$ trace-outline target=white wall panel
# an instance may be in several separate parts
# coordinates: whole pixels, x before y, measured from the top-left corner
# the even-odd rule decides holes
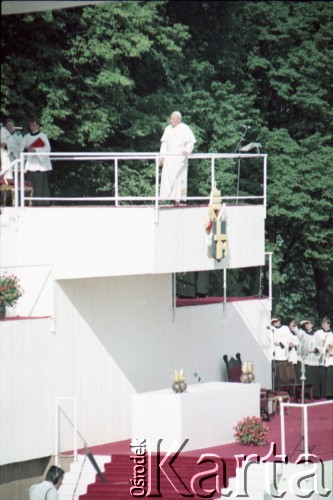
[[[227,257],[218,263],[210,256],[205,228],[207,220],[207,208],[188,208],[176,209],[172,207],[160,209],[157,222],[155,209],[151,207],[132,208],[98,207],[70,207],[26,208],[19,211],[19,218],[15,221],[13,208],[4,207],[4,224],[1,220],[1,239],[0,262],[1,268],[13,266],[52,266],[55,279],[67,279],[104,276],[139,275],[152,273],[156,274],[220,268],[231,268],[254,266],[264,264],[264,209],[260,206],[226,206],[227,232],[229,245]]]
[[[50,320],[5,321],[0,323],[0,366],[1,402],[0,453],[1,463],[26,460],[54,453],[54,406],[56,397],[76,397],[78,408],[78,429],[89,446],[129,438],[131,430],[131,397],[133,393],[171,387],[173,369],[184,368],[188,383],[196,383],[198,374],[204,382],[226,379],[223,354],[235,355],[239,351],[245,357],[250,357],[255,366],[256,380],[268,385],[270,378],[269,360],[263,353],[258,340],[248,327],[254,324],[258,336],[266,336],[267,318],[262,313],[262,301],[251,301],[252,317],[245,320],[235,303],[178,308],[173,315],[171,291],[171,275],[159,275],[116,277],[58,281],[55,288],[55,334]],[[71,438],[66,442],[62,439],[62,446],[72,449]]]

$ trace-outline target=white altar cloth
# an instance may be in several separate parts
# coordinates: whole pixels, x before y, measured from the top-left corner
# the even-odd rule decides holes
[[[164,452],[170,450],[171,445],[180,447],[185,439],[189,439],[184,451],[214,446],[229,443],[235,441],[233,428],[239,420],[247,416],[260,416],[260,383],[247,384],[224,382],[210,382],[189,385],[186,392],[181,394],[173,392],[171,388],[157,391],[135,394],[132,401],[132,439],[146,439],[150,444],[152,451],[156,450],[158,440],[163,439],[159,449]]]

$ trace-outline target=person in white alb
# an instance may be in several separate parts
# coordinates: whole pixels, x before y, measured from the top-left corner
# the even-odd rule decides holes
[[[321,319],[321,328],[315,331],[314,335],[320,339],[321,345],[323,349],[322,355],[319,361],[320,367],[319,366],[320,389],[320,395],[326,397],[327,391],[327,381],[328,383],[327,374],[327,367],[326,363],[327,359],[327,355],[325,347],[326,338],[331,331],[330,324],[330,320],[327,316]]]
[[[291,339],[291,333],[287,325],[282,325],[279,317],[273,317],[271,320],[271,329],[273,333],[273,370],[275,373],[275,385],[278,386],[278,374],[279,366],[277,365],[283,364],[288,362],[289,346]]]
[[[11,167],[12,162],[13,162],[20,157],[22,137],[18,130],[16,129],[14,121],[12,118],[7,118],[5,121],[4,126],[1,126],[1,175],[3,175],[5,179],[13,179],[13,171]]]
[[[288,359],[289,347],[289,343],[291,339],[291,333],[288,326],[281,324],[280,318],[274,317],[271,321],[272,328],[273,332],[273,342],[274,356],[276,361],[287,361]]]
[[[29,492],[29,500],[58,500],[59,498],[58,490],[62,483],[65,474],[64,470],[59,467],[53,465],[49,468],[47,472],[44,480],[38,483],[31,486]]]
[[[313,390],[314,398],[319,399],[321,394],[320,381],[320,363],[323,356],[323,347],[319,336],[314,334],[313,327],[313,323],[310,319],[300,321],[300,326],[295,331],[300,341],[299,348],[299,352],[303,359],[306,370],[305,369],[306,382],[313,385]]]
[[[325,360],[326,376],[326,390],[325,397],[328,399],[333,399],[333,334],[331,330],[329,330],[326,337],[324,345]]]
[[[182,116],[180,112],[174,111],[170,117],[170,123],[165,129],[161,141],[160,154],[161,152],[160,166],[163,166],[161,178],[160,194],[160,198],[166,200],[174,200],[176,206],[179,205],[180,200],[186,201],[187,191],[188,163],[188,156],[193,151],[196,140],[194,135],[189,126],[182,122]],[[165,153],[173,156],[163,156]]]
[[[48,153],[52,150],[48,139],[45,133],[41,132],[40,127],[40,123],[36,118],[29,121],[30,133],[26,134],[23,139],[21,147],[22,151],[36,154],[27,156],[25,164],[26,180],[32,182],[33,187],[34,197],[39,198],[49,198],[50,194],[48,180],[48,174],[52,169],[52,165],[49,156],[42,153]],[[49,200],[37,200],[32,204],[37,205],[49,205]]]
[[[299,344],[299,340],[294,329],[297,325],[296,321],[292,320],[289,325],[289,336],[288,351],[287,360],[295,365],[295,369],[298,362],[298,358],[297,347]]]

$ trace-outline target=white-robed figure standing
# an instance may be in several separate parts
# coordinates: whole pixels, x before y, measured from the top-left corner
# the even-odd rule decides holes
[[[319,335],[313,333],[313,322],[310,320],[302,320],[299,327],[295,330],[300,341],[299,348],[300,351],[303,355],[303,359],[306,370],[306,382],[313,385],[313,390],[314,398],[320,398],[320,363],[324,352],[321,339],[320,339]],[[304,326],[305,332],[303,329]]]
[[[161,141],[161,146],[160,151],[161,155],[167,154],[173,156],[161,156],[160,165],[163,166],[161,179],[160,194],[160,198],[167,200],[175,200],[176,204],[181,200],[186,199],[187,193],[188,160],[188,156],[193,151],[196,140],[194,135],[189,126],[182,122],[182,114],[178,111],[174,111],[170,117],[170,123],[165,129]]]
[[[13,180],[13,170],[11,166],[14,161],[20,157],[21,147],[22,141],[22,137],[15,127],[14,119],[8,118],[5,122],[4,126],[1,126],[1,175],[3,175],[5,179]]]
[[[52,150],[48,139],[45,133],[40,130],[40,123],[36,118],[29,121],[30,133],[26,134],[23,139],[21,149],[23,151],[36,154],[28,156],[25,163],[26,179],[33,184],[34,197],[50,197],[50,194],[48,180],[48,174],[52,169],[52,165],[49,156],[41,153],[48,153]],[[35,205],[49,205],[49,201],[39,200],[32,203]]]
[[[331,330],[330,330],[327,335],[325,340],[324,347],[325,359],[326,377],[326,392],[325,396],[329,399],[333,399],[333,334]]]

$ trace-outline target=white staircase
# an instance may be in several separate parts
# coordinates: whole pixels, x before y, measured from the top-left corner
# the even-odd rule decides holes
[[[69,472],[66,472],[63,482],[58,491],[59,496],[59,500],[78,500],[79,496],[85,494],[87,491],[88,485],[95,482],[97,473],[90,460],[86,455],[78,455],[77,460],[71,464]],[[105,468],[105,464],[111,462],[111,456],[98,455],[94,455],[94,459],[102,473]]]

